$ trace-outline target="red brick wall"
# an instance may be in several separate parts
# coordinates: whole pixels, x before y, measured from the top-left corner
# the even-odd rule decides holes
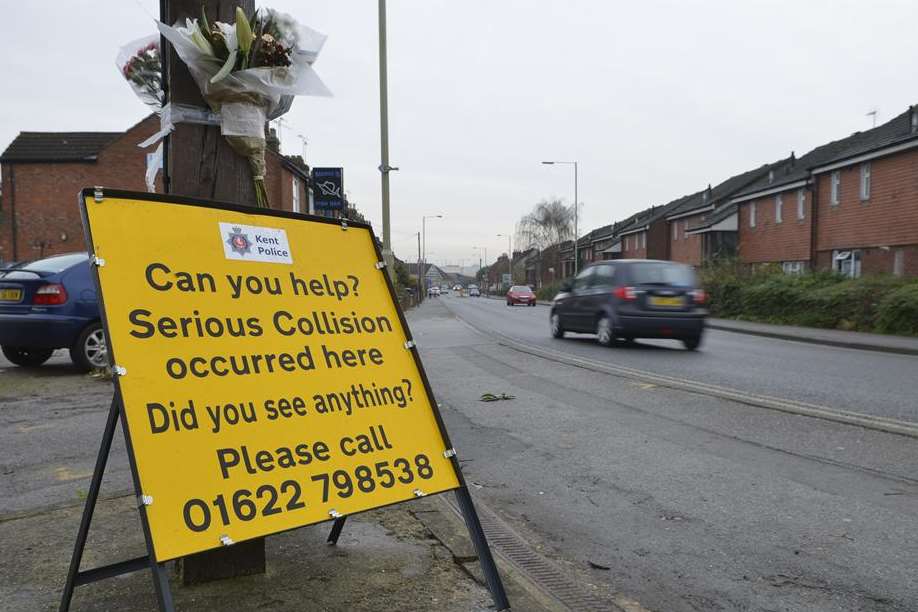
[[[909,245],[907,246],[893,246],[888,249],[876,248],[861,248],[862,253],[861,274],[890,274],[894,272],[894,264],[897,251],[902,251],[903,276],[918,277],[918,245]],[[822,269],[832,269],[833,250],[817,251],[816,266]]]
[[[805,189],[804,219],[798,219],[797,203],[798,189],[793,189],[781,193],[783,200],[781,224],[776,222],[776,194],[756,199],[756,228],[750,227],[751,202],[745,202],[739,205],[738,232],[738,250],[740,261],[744,263],[755,263],[793,261],[810,261],[811,252],[812,193]]]
[[[151,115],[114,141],[100,153],[95,163],[28,163],[4,164],[2,169],[4,201],[0,217],[0,257],[5,260],[34,259],[52,254],[85,250],[77,194],[82,188],[99,185],[111,188],[145,191],[146,154],[154,149],[141,149],[135,145],[159,129],[159,118]],[[17,249],[13,251],[12,228],[12,198],[16,203]],[[15,195],[10,181],[15,173]],[[161,184],[158,180],[157,189],[161,191]]]
[[[647,248],[640,246],[639,248],[638,244],[642,245],[644,244],[643,240],[639,240],[640,235],[647,232],[639,232],[622,237],[622,258],[629,259],[643,259],[647,258]]]
[[[666,224],[669,243],[669,256],[671,260],[695,266],[700,266],[702,262],[702,235],[687,235],[684,230],[686,221],[689,227],[700,221],[704,213],[696,215],[682,218],[671,221]],[[677,227],[677,239],[673,238],[673,225]]]
[[[860,201],[860,163],[841,169],[841,186],[840,201],[837,206],[830,205],[830,173],[817,175],[818,185],[817,250],[824,251],[862,247],[871,247],[918,244],[918,149],[883,158],[871,160],[871,192],[868,201]]]

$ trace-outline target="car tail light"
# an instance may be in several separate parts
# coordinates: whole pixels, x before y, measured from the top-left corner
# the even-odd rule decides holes
[[[705,304],[707,297],[705,291],[701,289],[697,289],[691,292],[694,303],[699,304]]]
[[[636,299],[637,295],[633,287],[618,286],[613,290],[613,294],[618,298],[622,300],[628,301],[632,301]]]
[[[59,284],[47,284],[38,288],[33,299],[33,304],[38,305],[58,305],[63,304],[67,301],[68,297],[67,293],[63,285]]]

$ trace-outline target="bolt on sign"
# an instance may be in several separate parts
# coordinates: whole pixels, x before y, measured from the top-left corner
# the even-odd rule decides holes
[[[147,542],[149,567],[161,569],[163,561],[336,518],[335,540],[347,515],[453,489],[467,494],[459,467],[371,229],[366,225],[182,198],[84,189],[81,207],[99,291],[116,389],[110,424],[122,418]],[[78,551],[71,581],[81,585]],[[90,515],[98,490],[86,501]],[[83,533],[77,540],[80,555],[86,538]]]

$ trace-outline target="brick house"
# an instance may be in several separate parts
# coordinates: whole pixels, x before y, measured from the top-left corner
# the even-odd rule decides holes
[[[136,145],[160,129],[158,116],[150,115],[124,132],[21,132],[0,156],[0,172],[2,176],[2,198],[0,202],[0,261],[36,259],[53,254],[84,250],[83,231],[76,196],[82,188],[94,185],[136,191],[146,191],[145,175],[148,155],[153,149],[141,149]],[[308,169],[270,150],[266,156],[267,168],[266,186],[273,208],[308,212]],[[159,176],[156,181],[157,192],[163,192]]]
[[[742,263],[752,265],[772,263],[781,265],[786,272],[793,273],[809,268],[831,269],[853,276],[871,272],[918,276],[918,115],[914,106],[881,126],[818,147],[797,160],[794,156],[775,165],[772,172],[736,194],[732,201],[738,206],[739,258]]]
[[[856,276],[865,273],[888,273],[896,275],[918,276],[918,106],[914,106],[885,124],[845,139],[846,146],[831,159],[811,168],[813,200],[816,204],[814,218],[813,261],[817,267]]]
[[[735,206],[727,206],[731,197],[740,190],[769,173],[770,165],[764,165],[760,167],[731,177],[713,187],[709,185],[706,189],[682,198],[671,205],[671,212],[666,215],[668,226],[667,234],[669,242],[669,259],[698,267],[706,260],[723,255],[730,255],[734,253],[737,239],[735,221],[731,222],[730,216],[735,213]]]
[[[669,245],[668,224],[666,217],[682,200],[681,198],[665,205],[653,206],[636,214],[619,229],[616,235],[622,240],[621,253],[621,258],[628,259],[639,258],[669,260]]]

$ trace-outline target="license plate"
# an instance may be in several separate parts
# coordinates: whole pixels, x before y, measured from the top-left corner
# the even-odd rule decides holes
[[[683,306],[683,299],[680,297],[668,297],[650,296],[649,301],[651,306],[662,307],[679,307]]]
[[[0,289],[0,301],[9,302],[19,302],[22,298],[22,289]]]

